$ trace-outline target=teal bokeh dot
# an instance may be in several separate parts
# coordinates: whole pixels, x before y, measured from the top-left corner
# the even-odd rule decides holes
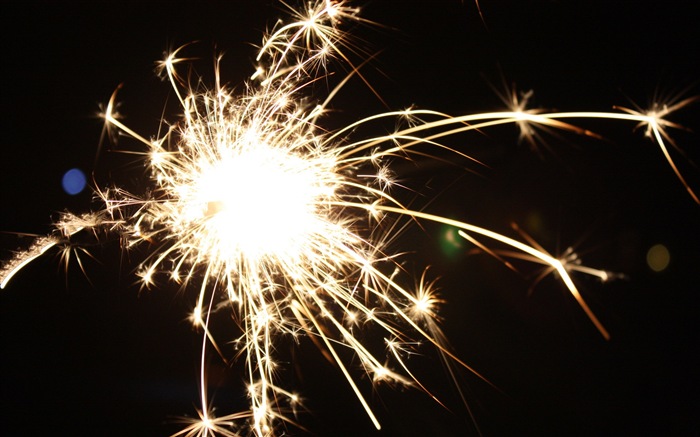
[[[443,225],[440,231],[440,237],[439,239],[441,250],[444,256],[449,259],[454,259],[462,255],[465,249],[466,243],[463,237],[458,234],[458,229],[454,227],[446,225]]]

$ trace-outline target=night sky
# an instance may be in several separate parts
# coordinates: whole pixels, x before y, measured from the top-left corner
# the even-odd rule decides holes
[[[700,240],[700,212],[656,146],[629,122],[579,120],[575,123],[603,136],[598,140],[562,132],[544,133],[537,149],[519,141],[516,127],[504,126],[446,140],[447,144],[484,162],[484,167],[437,151],[452,164],[427,159],[396,163],[397,197],[429,212],[459,219],[519,238],[510,223],[516,223],[555,256],[573,245],[585,264],[623,274],[626,278],[602,284],[593,278],[575,274],[584,296],[613,337],[605,342],[561,284],[550,275],[537,283],[539,266],[517,262],[517,273],[465,243],[457,250],[445,248],[443,227],[427,223],[409,228],[393,246],[417,277],[428,264],[446,302],[439,316],[456,354],[493,383],[492,387],[465,371],[457,377],[483,435],[700,435],[698,332]],[[97,208],[89,189],[75,196],[64,193],[60,180],[70,168],[80,168],[101,187],[113,181],[138,193],[147,183],[147,174],[137,155],[117,153],[116,149],[138,151],[142,145],[125,137],[97,152],[103,123],[96,115],[118,85],[124,124],[147,137],[157,134],[161,117],[177,120],[175,97],[153,71],[164,52],[191,41],[197,71],[210,81],[213,54],[224,51],[221,80],[239,88],[251,73],[262,33],[287,13],[279,2],[247,1],[100,2],[0,2],[0,36],[2,40],[0,174],[0,252],[5,259],[32,239],[11,233],[47,234],[59,211],[85,212]],[[643,106],[679,94],[698,95],[700,15],[692,1],[481,1],[483,21],[471,0],[415,1],[377,0],[357,3],[373,25],[348,24],[355,46],[377,57],[361,70],[382,101],[360,80],[351,81],[331,106],[332,113],[320,122],[332,130],[370,114],[415,105],[456,115],[504,109],[498,95],[514,82],[520,91],[534,90],[533,106],[564,111],[611,111],[614,106]],[[87,279],[75,264],[65,272],[52,251],[26,268],[0,293],[0,434],[4,436],[50,435],[163,436],[179,430],[172,417],[195,413],[201,336],[190,329],[186,317],[197,290],[181,291],[170,283],[140,293],[134,273],[140,255],[122,253],[116,240],[88,248],[95,259],[84,258]],[[417,373],[449,409],[443,408],[421,392],[381,386],[367,395],[385,429],[376,432],[337,367],[326,361],[310,340],[296,346],[283,340],[279,354],[289,362],[285,378],[305,399],[309,411],[298,416],[311,435],[477,435],[446,370],[429,346],[411,361]],[[670,117],[691,131],[671,131],[678,147],[670,152],[697,193],[700,183],[700,103]],[[244,408],[242,361],[229,368],[211,356],[212,392],[223,414]],[[668,248],[672,260],[665,270],[654,273],[646,263],[647,250],[659,243]],[[347,72],[347,66],[330,64],[329,84]],[[326,87],[320,83],[311,99],[324,100]],[[306,431],[290,428],[292,435],[306,435]]]

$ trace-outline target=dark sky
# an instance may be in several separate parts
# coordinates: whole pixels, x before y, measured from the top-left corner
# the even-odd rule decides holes
[[[443,327],[459,357],[487,377],[497,389],[464,372],[459,379],[483,435],[699,435],[698,360],[692,352],[698,346],[698,265],[700,261],[700,207],[690,198],[659,150],[632,122],[576,121],[604,137],[599,141],[566,133],[545,134],[537,151],[519,142],[517,130],[509,125],[450,140],[449,144],[489,165],[439,165],[427,160],[396,167],[397,176],[411,191],[396,194],[428,210],[518,237],[509,224],[516,222],[554,255],[574,244],[585,264],[622,273],[627,278],[605,284],[576,275],[589,303],[613,336],[605,342],[564,288],[549,275],[527,294],[539,272],[537,266],[520,263],[516,274],[488,256],[468,250],[449,254],[440,249],[441,227],[429,224],[409,230],[395,245],[418,275],[426,264],[440,279]],[[458,115],[503,109],[496,92],[514,82],[521,91],[534,90],[533,105],[558,110],[611,111],[613,106],[643,106],[683,91],[698,95],[700,15],[691,1],[481,1],[483,22],[471,0],[417,1],[376,0],[360,4],[363,17],[382,26],[349,26],[357,46],[378,56],[362,70],[384,104],[360,81],[351,82],[333,104],[327,127],[336,128],[368,114],[413,105]],[[249,77],[261,34],[286,12],[273,1],[188,2],[2,2],[0,6],[2,49],[1,92],[0,231],[46,234],[58,211],[84,212],[97,207],[88,192],[72,197],[61,190],[61,176],[73,166],[92,173],[100,185],[112,180],[137,188],[145,173],[134,158],[105,149],[95,161],[102,125],[96,113],[121,82],[120,110],[127,125],[146,136],[156,135],[163,109],[174,118],[171,89],[152,72],[166,50],[193,41],[198,70],[208,75],[214,52],[223,51],[222,80],[236,86]],[[0,292],[0,398],[0,434],[10,436],[43,435],[158,436],[175,432],[171,417],[195,412],[200,338],[184,321],[193,296],[169,285],[139,294],[132,264],[113,241],[90,249],[96,259],[84,262],[91,284],[74,266],[65,274],[52,253],[34,262]],[[443,366],[428,347],[414,367],[449,410],[416,391],[380,387],[368,396],[385,428],[375,433],[340,373],[307,341],[297,349],[283,342],[279,352],[289,359],[293,385],[309,400],[300,420],[315,435],[473,435],[476,431]],[[696,192],[700,189],[700,152],[699,106],[680,111],[672,119],[697,132],[672,131],[679,150],[670,151]],[[212,357],[217,402],[223,413],[246,406],[240,389],[242,362],[228,369]],[[667,269],[656,274],[647,267],[646,252],[657,243],[668,247],[672,259]],[[0,240],[3,257],[28,240],[7,233]],[[140,144],[122,139],[119,147],[137,149]]]

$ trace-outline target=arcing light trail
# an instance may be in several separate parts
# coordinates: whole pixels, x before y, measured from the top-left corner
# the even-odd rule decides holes
[[[418,146],[442,148],[466,155],[440,142],[447,136],[508,124],[526,127],[541,125],[590,134],[562,120],[594,118],[635,122],[646,128],[693,199],[699,199],[680,174],[667,150],[668,128],[679,127],[661,117],[692,102],[688,98],[657,112],[600,113],[596,112],[548,113],[528,110],[513,102],[513,110],[453,117],[434,111],[414,109],[379,114],[358,121],[330,134],[318,122],[335,94],[357,72],[357,68],[317,106],[308,104],[311,84],[325,75],[328,62],[349,61],[342,52],[348,41],[338,26],[346,20],[359,20],[356,9],[328,0],[311,3],[306,11],[294,12],[296,21],[280,26],[265,38],[257,58],[260,65],[243,92],[237,94],[220,84],[218,67],[212,89],[183,80],[176,67],[186,61],[174,50],[161,65],[182,107],[182,115],[161,138],[147,139],[123,124],[114,112],[116,92],[105,111],[106,128],[116,128],[143,143],[153,184],[144,196],[132,195],[118,188],[96,189],[103,206],[96,212],[80,216],[65,214],[57,224],[55,234],[37,239],[32,247],[1,266],[0,284],[4,289],[15,273],[56,245],[67,260],[74,249],[71,237],[80,232],[105,232],[120,235],[126,251],[148,242],[149,255],[136,271],[144,287],[154,286],[163,277],[199,291],[190,320],[203,332],[200,377],[200,412],[177,436],[241,435],[251,433],[261,437],[276,434],[300,404],[299,397],[279,382],[275,347],[284,338],[310,337],[336,364],[377,429],[381,426],[358,382],[358,367],[374,382],[384,381],[420,388],[437,400],[411,371],[406,359],[420,341],[433,344],[443,359],[477,373],[451,353],[435,319],[439,300],[424,273],[418,287],[404,287],[405,274],[389,247],[401,218],[442,223],[457,228],[466,239],[482,238],[521,254],[523,258],[548,265],[556,273],[602,336],[610,336],[583,299],[569,273],[576,271],[606,279],[608,273],[552,257],[541,249],[474,225],[406,207],[391,195],[391,160],[426,154]],[[235,340],[245,371],[249,410],[215,417],[207,390],[206,356],[213,347],[222,356],[229,354],[211,333],[210,318],[223,301],[232,311],[241,333]],[[386,135],[355,140],[357,129],[388,120],[401,122],[406,126]],[[384,352],[362,342],[358,333],[363,326],[383,331]]]

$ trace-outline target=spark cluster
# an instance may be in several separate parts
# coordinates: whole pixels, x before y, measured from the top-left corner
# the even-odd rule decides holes
[[[336,365],[377,429],[381,426],[357,379],[365,376],[371,381],[415,387],[433,396],[412,372],[407,360],[419,343],[432,344],[449,366],[461,366],[482,377],[451,352],[439,328],[437,313],[442,302],[426,269],[413,286],[389,242],[398,237],[401,224],[415,220],[441,223],[458,229],[460,236],[501,257],[515,257],[543,264],[560,279],[604,338],[610,335],[585,302],[570,274],[574,271],[607,280],[610,273],[583,266],[573,253],[557,259],[528,238],[523,242],[474,225],[405,206],[391,194],[394,184],[390,162],[424,154],[423,148],[439,148],[467,156],[442,142],[448,136],[514,123],[528,141],[535,141],[536,127],[562,129],[586,135],[592,134],[563,120],[598,118],[637,122],[657,144],[695,202],[699,200],[677,170],[667,150],[668,129],[677,127],[664,117],[691,102],[689,98],[655,111],[549,113],[530,109],[515,97],[505,111],[455,116],[418,108],[376,114],[330,133],[321,124],[330,102],[346,82],[361,74],[344,53],[349,43],[343,23],[360,20],[359,11],[341,1],[315,0],[266,35],[257,55],[258,67],[242,89],[234,90],[221,84],[218,62],[212,86],[181,72],[186,47],[171,52],[161,64],[161,72],[170,83],[183,111],[178,120],[168,123],[165,134],[148,139],[125,125],[116,113],[116,91],[103,113],[107,129],[116,129],[142,143],[152,185],[139,196],[115,187],[94,189],[102,205],[97,212],[80,216],[66,214],[58,221],[55,234],[37,239],[31,248],[4,264],[0,272],[3,289],[15,272],[56,245],[67,253],[76,249],[67,242],[78,232],[106,232],[120,236],[125,250],[146,246],[148,255],[136,272],[143,287],[158,287],[159,281],[169,280],[198,292],[190,320],[202,333],[199,412],[176,436],[243,435],[270,436],[295,419],[294,412],[302,407],[300,397],[280,382],[276,348],[281,340],[309,337]],[[216,416],[207,391],[206,357],[214,351],[225,357],[234,353],[245,371],[249,410]],[[238,350],[233,352],[213,334],[209,324],[214,311],[229,308],[241,331],[231,335]],[[336,62],[350,65],[350,74],[323,99],[313,100],[312,86]],[[397,129],[390,134],[356,139],[358,128],[396,120]],[[383,350],[364,343],[357,332],[368,327],[382,332]]]

